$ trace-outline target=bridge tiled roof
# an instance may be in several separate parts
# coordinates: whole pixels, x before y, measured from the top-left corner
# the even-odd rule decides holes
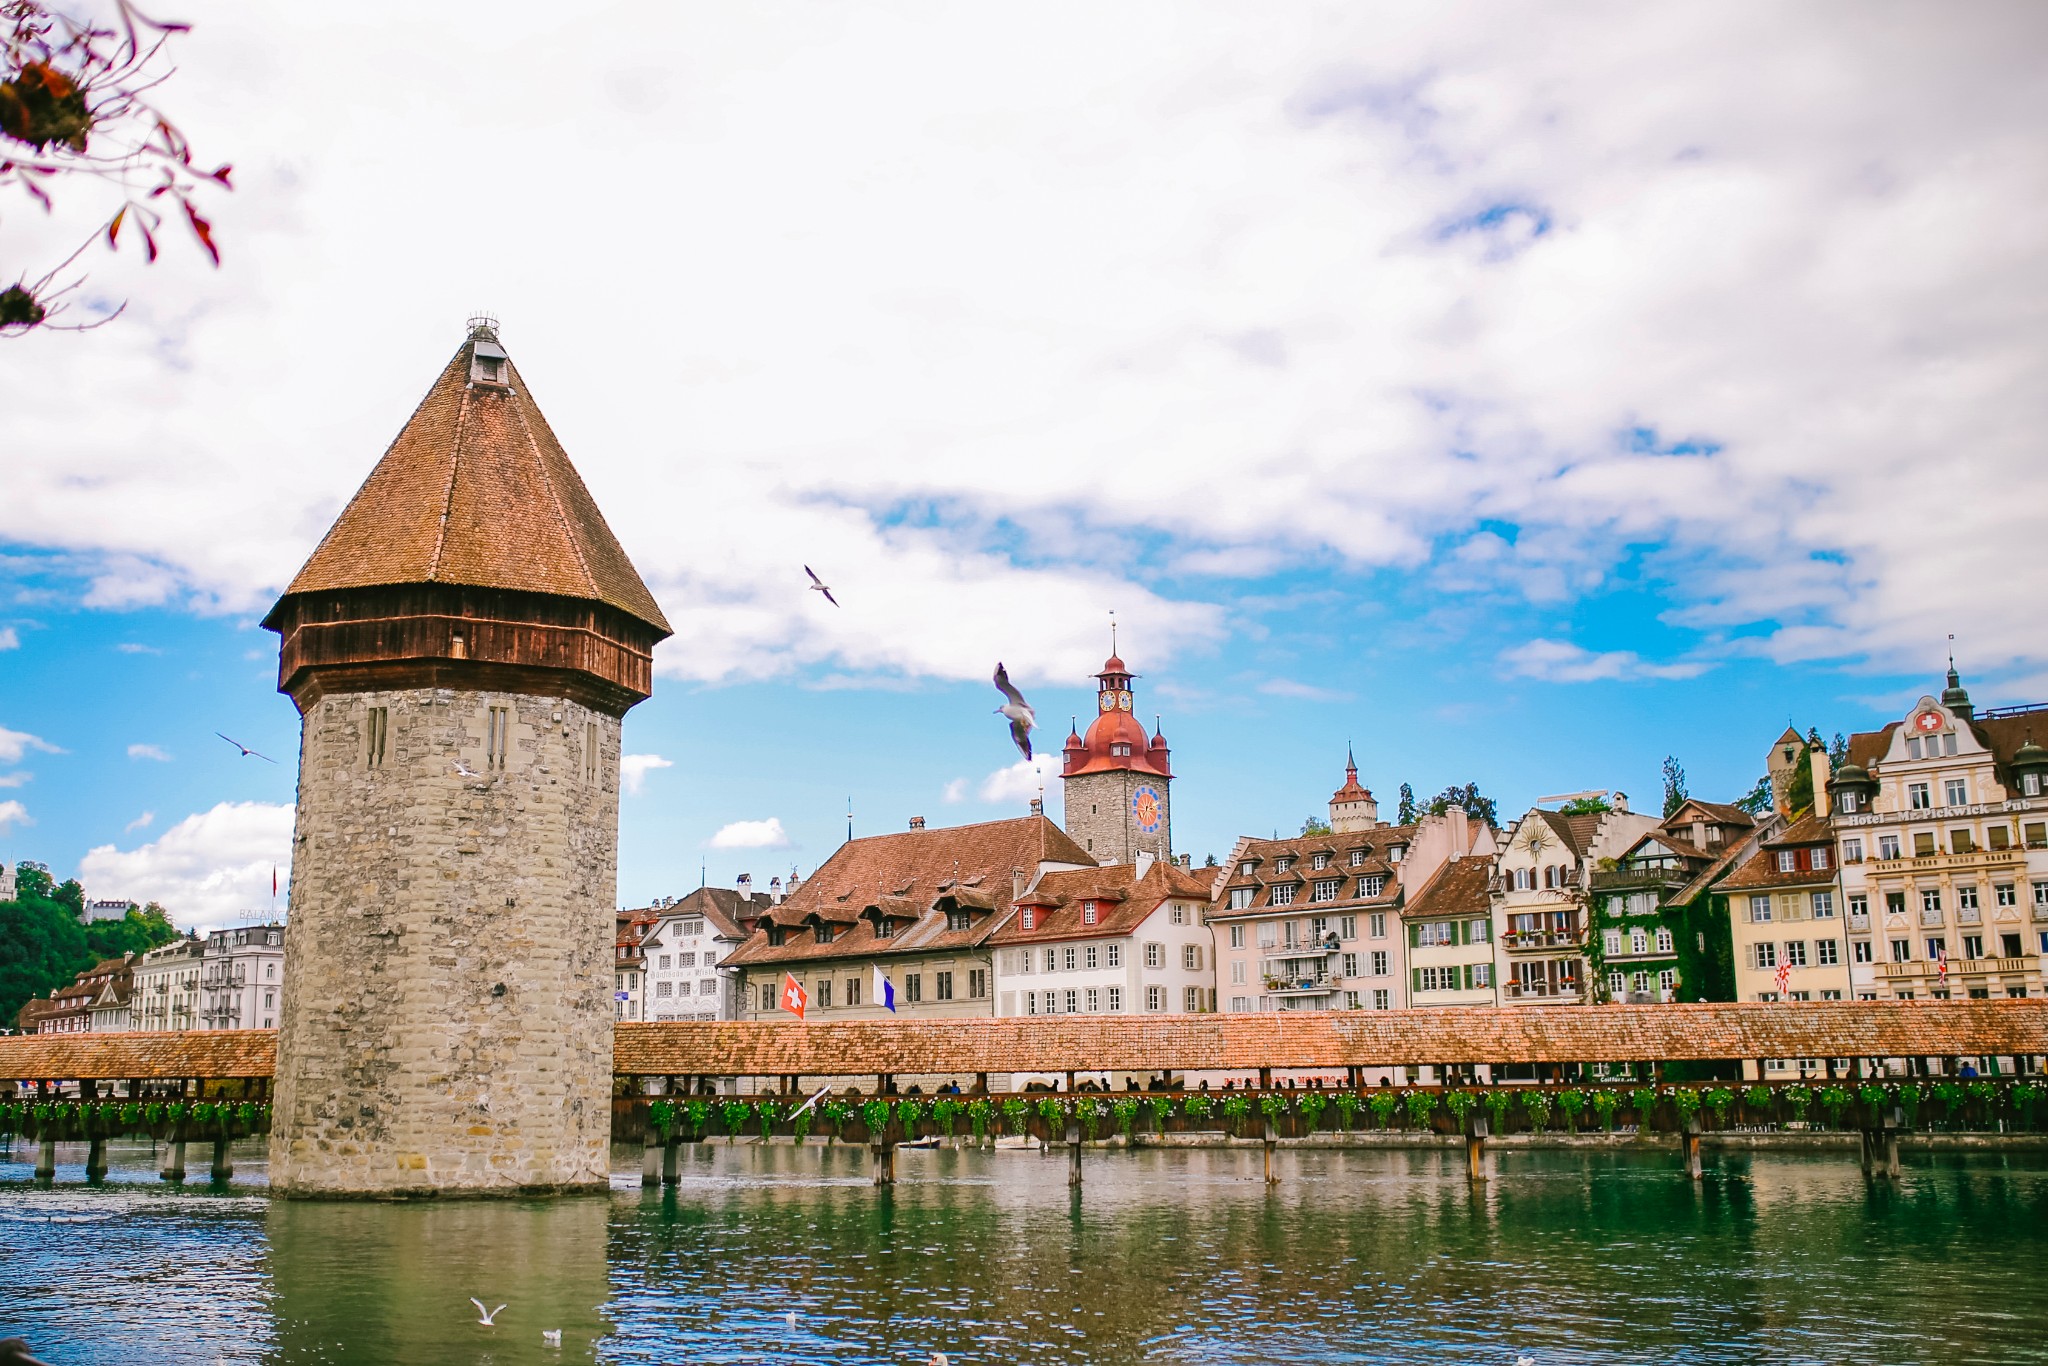
[[[267,1078],[275,1072],[275,1030],[210,1030],[111,1033],[77,1033],[0,1038],[0,1080],[156,1080],[186,1078]]]

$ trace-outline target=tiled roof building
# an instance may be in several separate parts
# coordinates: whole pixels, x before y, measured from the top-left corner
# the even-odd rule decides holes
[[[1529,811],[1515,826],[1498,861],[1494,897],[1494,933],[1498,948],[1497,982],[1501,1003],[1587,1003],[1593,997],[1586,971],[1588,908],[1594,872],[1601,860],[1617,858],[1659,823],[1655,817],[1629,810],[1624,794],[1615,793],[1611,810],[1569,815],[1539,807]]]
[[[1098,713],[1084,737],[1072,730],[1063,749],[1062,777],[1066,831],[1094,862],[1132,862],[1142,852],[1162,861],[1171,858],[1170,788],[1172,776],[1169,749],[1162,730],[1149,735],[1134,713],[1133,673],[1113,651],[1098,674]]]
[[[1210,884],[1176,864],[1153,860],[1142,852],[1137,861],[1107,867],[1047,870],[1014,901],[1015,909],[987,939],[996,965],[997,1016],[1203,1012],[1217,1007],[1210,929],[1204,923]]]
[[[776,904],[754,910],[744,924],[749,937],[724,960],[738,974],[742,1018],[780,1017],[778,996],[785,974],[793,975],[809,994],[811,1012],[887,1014],[874,998],[872,969],[879,964],[897,986],[897,1011],[943,1015],[988,1014],[992,1008],[989,938],[1042,869],[1094,866],[1088,854],[1042,814],[951,828],[923,828],[847,841],[792,893]]]
[[[1826,816],[1809,814],[1760,840],[1756,852],[1715,883],[1714,891],[1726,896],[1731,913],[1737,999],[1749,1001],[1802,1000],[1842,1000],[1851,997],[1850,953],[1841,912],[1833,831]]]
[[[637,914],[652,918],[641,944],[647,993],[642,1018],[657,1022],[738,1018],[739,993],[734,972],[721,970],[729,954],[747,939],[754,918],[782,900],[782,879],[774,878],[767,893],[755,893],[745,884],[740,888],[701,887],[680,898],[667,899]]]
[[[1850,737],[1845,763],[1825,783],[1835,834],[1857,994],[1888,998],[2041,995],[2048,980],[2048,747],[2048,705],[1977,710],[1952,663],[1940,696],[1921,696],[1898,722]]]
[[[1611,867],[1595,867],[1589,901],[1590,929],[1587,944],[1591,983],[1598,1001],[1643,1003],[1734,999],[1733,947],[1726,900],[1712,895],[1712,884],[1755,851],[1756,841],[1783,823],[1773,812],[1761,822],[1735,805],[1688,799],[1653,830],[1640,837]]]

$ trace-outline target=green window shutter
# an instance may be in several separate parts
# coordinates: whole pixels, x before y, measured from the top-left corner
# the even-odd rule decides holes
[[[1419,992],[1422,990],[1421,981],[1421,968],[1415,968],[1411,970],[1411,992]]]
[[[1472,977],[1473,973],[1473,967],[1468,964],[1463,966],[1461,973],[1462,985],[1465,989],[1471,989],[1473,985]]]
[[[1420,928],[1418,924],[1411,923],[1408,927],[1408,943],[1410,948],[1418,948],[1420,944]]]

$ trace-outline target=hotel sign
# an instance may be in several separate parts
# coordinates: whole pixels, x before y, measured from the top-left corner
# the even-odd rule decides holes
[[[1875,812],[1836,816],[1831,819],[1836,829],[1937,821],[1986,816],[2048,811],[2048,799],[2015,798],[2000,802],[1936,808],[1913,809],[1901,812],[1880,813]]]

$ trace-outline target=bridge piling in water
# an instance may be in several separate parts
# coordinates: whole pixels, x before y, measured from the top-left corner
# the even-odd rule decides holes
[[[1688,1176],[1695,1181],[1703,1180],[1703,1169],[1701,1153],[1701,1129],[1697,1116],[1685,1119],[1681,1132],[1681,1149]]]
[[[56,1143],[54,1132],[45,1131],[39,1140],[37,1161],[33,1176],[39,1181],[49,1181],[54,1179],[56,1163],[55,1157]]]
[[[1069,1153],[1069,1186],[1077,1190],[1082,1186],[1082,1145],[1081,1128],[1078,1118],[1069,1118],[1066,1123],[1065,1138]]]
[[[1475,1183],[1485,1182],[1488,1178],[1485,1144],[1489,1121],[1483,1116],[1475,1114],[1470,1120],[1466,1137],[1466,1150],[1468,1169],[1468,1180]]]
[[[163,1163],[160,1173],[160,1178],[165,1181],[182,1183],[186,1178],[186,1141],[180,1136],[166,1143],[163,1152]]]
[[[1277,1132],[1272,1117],[1265,1117],[1263,1127],[1264,1177],[1266,1185],[1277,1185],[1279,1180],[1274,1167],[1274,1158],[1277,1142]]]
[[[1900,1180],[1902,1173],[1900,1158],[1898,1125],[1900,1117],[1897,1107],[1891,1107],[1883,1113],[1877,1126],[1864,1128],[1860,1133],[1861,1167],[1865,1177],[1890,1181]]]
[[[661,1171],[660,1182],[663,1187],[676,1187],[679,1183],[679,1158],[681,1143],[676,1137],[670,1137],[662,1145]]]
[[[233,1171],[229,1139],[223,1137],[213,1139],[209,1178],[215,1182],[227,1182],[233,1177]]]
[[[895,1144],[882,1140],[876,1140],[870,1144],[871,1157],[872,1185],[879,1187],[892,1186],[896,1183],[895,1164]]]
[[[641,1180],[643,1188],[655,1187],[661,1185],[661,1169],[662,1155],[665,1145],[661,1142],[657,1132],[650,1131],[644,1141]]]
[[[85,1171],[88,1181],[97,1182],[105,1179],[108,1171],[106,1152],[106,1139],[102,1136],[94,1136],[89,1140],[87,1161]]]

